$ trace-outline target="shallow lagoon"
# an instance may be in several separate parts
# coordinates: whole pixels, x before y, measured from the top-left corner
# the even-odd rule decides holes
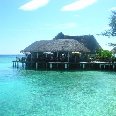
[[[18,69],[14,69],[12,68],[12,64],[10,61],[15,57],[9,57],[3,56],[5,57],[0,58],[0,115],[3,116],[115,116],[116,114],[116,72],[111,72],[91,71],[38,71],[26,70]],[[5,62],[2,58],[6,58]]]

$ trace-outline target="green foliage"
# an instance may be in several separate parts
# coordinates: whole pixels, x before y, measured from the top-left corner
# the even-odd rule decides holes
[[[99,49],[96,53],[96,58],[100,60],[101,61],[108,61],[112,59],[112,52],[107,50]]]
[[[107,36],[116,36],[116,11],[112,11],[112,14],[109,25],[110,27],[110,29],[105,31],[106,32],[102,33],[102,35]]]
[[[111,16],[111,21],[109,25],[111,28],[111,34],[112,36],[116,36],[116,11],[111,12],[113,13],[112,18]]]
[[[108,30],[107,30],[101,34],[97,34],[99,35],[108,36],[108,37],[112,36],[116,36],[116,11],[112,11],[112,15],[111,16],[109,25],[110,29]],[[110,47],[111,46],[116,46],[116,44],[114,43],[108,43]]]
[[[109,22],[110,29],[105,31],[105,32],[102,33],[103,36],[108,36],[108,37],[112,36],[116,36],[116,11],[112,11],[112,15],[110,19],[110,24]],[[109,46],[116,46],[116,44],[114,43],[109,43]]]

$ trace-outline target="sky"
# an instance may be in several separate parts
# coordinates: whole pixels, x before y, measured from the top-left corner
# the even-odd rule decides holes
[[[66,35],[94,35],[99,44],[101,45],[103,49],[106,49],[111,50],[112,48],[108,46],[108,42],[109,44],[111,42],[116,43],[116,38],[110,37],[110,38],[102,36],[100,36],[96,35],[108,29],[109,29],[108,23],[109,25],[111,15],[112,15],[111,11],[116,10],[116,0],[0,0],[0,54],[19,54],[21,50],[22,50],[33,42],[41,40],[50,40],[54,38],[58,33],[62,32]]]

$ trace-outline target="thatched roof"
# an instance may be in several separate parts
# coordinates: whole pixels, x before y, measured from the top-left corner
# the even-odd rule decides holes
[[[92,35],[86,35],[80,36],[76,36],[64,35],[62,32],[60,33],[56,36],[54,36],[56,37],[52,39],[56,40],[61,39],[72,39],[76,40],[81,43],[93,53],[97,52],[95,51],[102,48],[101,47],[97,41],[96,40],[94,36]]]
[[[77,41],[73,39],[60,39],[56,40],[45,40],[37,41],[33,43],[24,49],[22,52],[55,52],[59,51],[60,53],[60,51],[69,52],[76,52],[74,51],[79,52],[90,52],[86,47]]]

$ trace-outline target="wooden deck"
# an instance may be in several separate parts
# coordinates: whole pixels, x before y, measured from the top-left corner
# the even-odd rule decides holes
[[[28,68],[26,69],[31,68],[37,70],[45,69],[46,70],[110,70],[114,71],[112,70],[116,71],[116,62],[112,63],[108,62],[80,62],[76,63],[68,62],[36,62],[32,63],[34,62],[30,62],[22,61],[24,62],[18,61],[13,61],[13,67],[16,68],[22,67],[23,68]],[[21,64],[23,65],[20,65]]]

